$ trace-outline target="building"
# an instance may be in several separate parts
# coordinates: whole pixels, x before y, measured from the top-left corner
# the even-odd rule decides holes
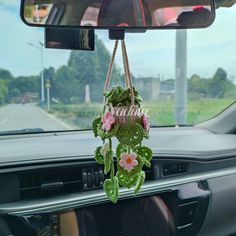
[[[144,101],[154,101],[159,100],[160,96],[160,78],[150,77],[139,77],[141,78],[136,78],[134,82],[135,84],[135,86],[140,93]]]

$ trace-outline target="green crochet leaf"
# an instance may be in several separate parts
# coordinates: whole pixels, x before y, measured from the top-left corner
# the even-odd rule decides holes
[[[116,149],[116,156],[119,160],[122,153],[128,153],[129,149],[129,148],[126,144],[120,143],[119,143]]]
[[[110,131],[106,131],[101,129],[102,130],[98,129],[98,134],[103,140],[106,139],[110,138],[115,137],[117,132],[119,128],[119,124],[115,124]]]
[[[139,175],[136,174],[131,176],[127,176],[123,174],[119,171],[117,171],[116,177],[118,178],[120,186],[127,187],[129,189],[137,183],[138,177]]]
[[[144,170],[143,172],[142,170],[138,177],[137,183],[134,191],[136,195],[138,193],[142,186],[145,180],[145,176],[146,177]]]
[[[111,169],[111,165],[113,161],[113,151],[111,150],[109,150],[106,154],[104,161],[104,173],[107,174],[108,174],[108,171],[109,173]]]
[[[135,98],[135,102],[136,101],[139,103],[143,102],[142,101],[142,97],[139,95],[138,94]]]
[[[101,153],[102,146],[101,148],[101,146],[97,148],[96,147],[95,156],[95,160],[100,164],[104,164],[104,157]]]
[[[102,123],[100,123],[99,125],[98,123],[97,130],[97,136],[98,136],[102,137],[100,138],[104,140],[106,137],[106,133],[104,129],[102,129]]]
[[[135,124],[131,124],[130,127],[130,144],[131,146],[135,146],[141,143],[143,139],[143,135],[144,131],[141,125],[137,124],[136,122]]]
[[[143,164],[144,165],[150,168],[151,166],[151,162],[144,158],[145,157],[139,156],[138,156],[140,160]]]
[[[120,127],[117,132],[117,138],[121,143],[126,144],[132,147],[137,145],[141,143],[143,139],[143,135],[144,131],[140,124],[134,123],[128,123],[126,124],[120,125]]]
[[[121,143],[129,145],[129,139],[130,133],[129,135],[130,128],[128,124],[124,124],[120,125],[120,126],[117,132],[117,138]]]
[[[118,199],[119,195],[119,181],[117,177],[112,178],[114,179],[106,179],[104,182],[103,187],[106,194],[109,199],[114,203],[116,203]]]
[[[131,93],[129,88],[125,89],[124,90],[121,86],[117,86],[112,88],[111,91],[104,93],[104,95],[107,99],[107,103],[111,103],[114,106],[120,105],[121,106],[127,106],[131,105]],[[134,89],[135,103],[136,105],[140,106],[141,102],[142,102],[142,98],[141,97],[135,88],[132,89]]]
[[[139,146],[141,147],[136,147],[134,148],[134,152],[137,153],[140,160],[145,166],[150,167],[151,167],[151,162],[150,162],[152,158],[153,154],[152,150],[149,148],[145,146]]]
[[[111,94],[115,93],[119,96],[124,90],[121,86],[115,86],[117,87],[113,87],[110,91],[104,93],[104,96],[108,99],[112,96],[114,96]]]
[[[144,137],[145,139],[149,139],[149,133],[148,132],[144,132]]]
[[[114,101],[117,103],[121,103],[126,100],[130,100],[130,95],[128,90],[123,90],[125,91],[121,91],[123,92],[117,97],[116,98]]]
[[[112,88],[112,90],[106,92],[103,94],[107,99],[110,95],[111,97],[111,95],[114,90],[114,88]]]
[[[152,159],[153,153],[151,149],[145,146],[138,146],[140,147],[135,147],[134,150],[138,155],[143,157],[144,158],[149,161]]]
[[[109,133],[111,136],[112,137],[116,136],[117,132],[119,128],[119,124],[115,124],[112,128],[110,132]]]
[[[99,136],[98,135],[98,126],[101,126],[101,117],[97,117],[93,122],[92,125],[93,132],[95,137]]]
[[[118,88],[116,87],[114,87],[111,92],[111,93],[107,98],[108,103],[114,104],[114,102],[119,95],[119,93],[120,93]]]

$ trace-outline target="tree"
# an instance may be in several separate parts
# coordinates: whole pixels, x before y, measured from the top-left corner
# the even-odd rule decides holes
[[[215,73],[213,77],[208,79],[204,78],[202,78],[197,75],[196,74],[191,77],[188,82],[188,91],[190,98],[195,99],[201,97],[222,98],[228,97],[229,98],[235,97],[236,91],[236,85],[229,78],[228,80],[227,74],[225,70],[221,68],[218,68]]]
[[[38,76],[20,76],[10,80],[8,84],[9,92],[9,100],[13,97],[21,95],[27,92],[30,92],[39,93],[40,89],[40,77]]]
[[[0,80],[0,105],[5,104],[3,103],[7,102],[8,94],[8,90],[7,83],[4,81]]]
[[[22,95],[20,90],[16,88],[13,88],[11,92],[11,97],[20,97]]]
[[[11,73],[7,70],[0,68],[0,80],[8,80],[13,79],[13,77]]]
[[[207,95],[207,79],[203,78],[202,78],[196,74],[194,74],[188,81],[188,94],[190,94],[190,97],[196,98],[199,97],[206,97]]]
[[[0,68],[0,105],[5,103],[9,101],[9,91],[8,87],[9,81],[11,81],[13,78],[12,74],[7,70]]]
[[[224,69],[220,68],[218,68],[213,77],[214,78],[218,78],[222,81],[226,81],[227,79],[227,73]]]
[[[92,52],[90,51],[72,51],[68,63],[68,67],[71,74],[72,78],[79,81],[79,89],[78,93],[79,97],[79,100],[83,102],[85,97],[85,87],[87,84],[90,86],[90,90],[91,100],[95,102],[102,101],[102,94],[106,76],[111,57],[110,53],[106,48],[103,42],[96,36],[96,50]],[[116,65],[114,65],[113,72],[112,84],[117,83],[121,78],[121,74]]]
[[[54,83],[52,86],[54,96],[60,100],[60,101],[65,103],[69,103],[73,100],[74,101],[78,101],[79,99],[79,92],[78,92],[80,88],[79,83],[79,81],[72,77],[72,74],[68,67],[64,65],[65,66],[61,66],[56,72],[54,79]]]
[[[49,80],[51,83],[53,81],[55,74],[55,69],[52,67],[48,67],[50,68],[45,68],[44,71],[44,78],[45,80]]]
[[[209,79],[208,88],[208,93],[211,97],[216,98],[223,98],[227,90],[228,90],[235,85],[231,82],[231,81],[227,79],[227,74],[225,70],[221,68],[218,68],[216,72],[213,77],[214,78]]]

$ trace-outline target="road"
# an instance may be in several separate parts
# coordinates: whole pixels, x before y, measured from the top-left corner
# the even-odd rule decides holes
[[[28,128],[41,128],[45,130],[46,131],[67,130],[72,129],[71,127],[43,110],[35,104],[24,104],[26,105],[18,104],[11,104],[4,106],[0,107],[0,132],[3,131],[18,130]]]

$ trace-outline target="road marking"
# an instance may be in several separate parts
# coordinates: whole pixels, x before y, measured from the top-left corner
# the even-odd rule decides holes
[[[1,121],[1,125],[4,125],[7,121],[9,119],[3,119],[5,120]]]
[[[66,128],[70,130],[71,130],[75,129],[71,126],[60,120],[54,116],[46,112],[46,111],[39,107],[42,112],[43,113],[49,117],[50,118],[57,122]]]

